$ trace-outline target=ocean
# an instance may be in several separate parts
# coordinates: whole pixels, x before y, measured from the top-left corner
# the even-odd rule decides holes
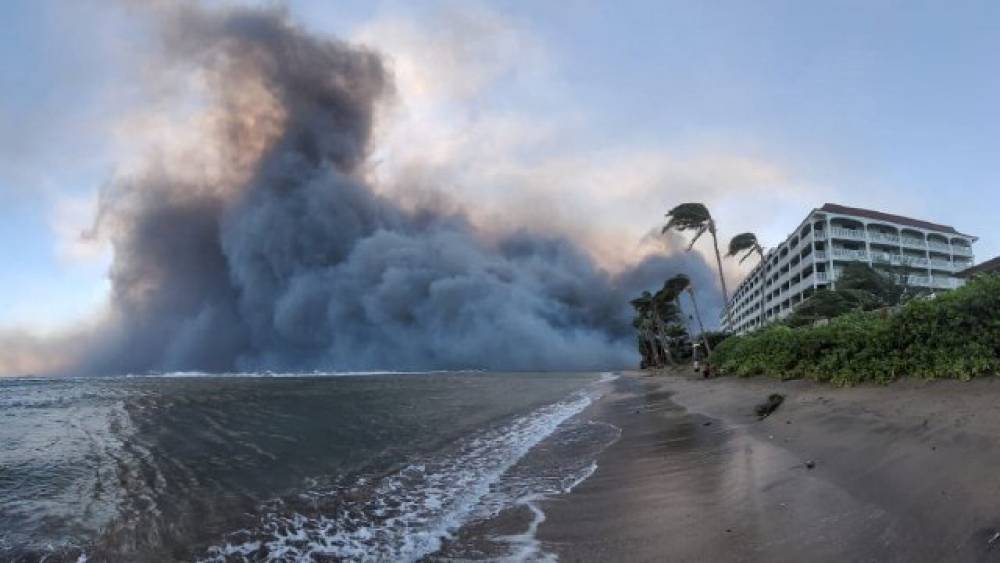
[[[37,378],[0,379],[0,561],[348,561],[549,560],[532,533],[544,516],[538,500],[567,492],[594,471],[596,455],[619,436],[615,427],[587,419],[584,409],[609,388],[610,374],[445,372],[405,374],[243,374],[235,375],[179,374],[133,377],[45,379]]]

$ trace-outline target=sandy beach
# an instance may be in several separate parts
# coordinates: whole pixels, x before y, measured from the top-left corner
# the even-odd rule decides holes
[[[903,381],[884,387],[835,388],[804,381],[723,378],[703,380],[684,372],[668,374],[626,374],[614,383],[614,390],[592,406],[592,417],[621,427],[622,437],[599,456],[597,472],[570,493],[544,502],[545,520],[538,530],[544,548],[566,561],[1000,561],[1000,380],[950,381]],[[785,394],[785,402],[772,416],[759,421],[752,409],[771,393]]]

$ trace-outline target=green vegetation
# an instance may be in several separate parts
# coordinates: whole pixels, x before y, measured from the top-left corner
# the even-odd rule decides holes
[[[836,289],[826,289],[818,291],[795,309],[793,313],[783,322],[794,328],[813,324],[818,320],[835,318],[851,312],[872,310],[899,305],[913,296],[907,293],[905,288],[896,283],[895,279],[889,274],[875,270],[863,263],[851,263],[844,267],[837,281]]]
[[[818,293],[800,307],[811,306],[811,312],[796,313],[785,323],[776,324],[744,336],[730,337],[717,346],[710,361],[722,373],[742,376],[763,375],[784,379],[805,378],[845,385],[868,381],[884,383],[906,376],[929,378],[955,378],[966,380],[979,376],[1000,373],[1000,275],[980,276],[961,288],[929,298],[906,300],[906,293],[882,276],[856,271],[838,282],[838,290]],[[826,324],[807,323],[807,319],[828,318]]]
[[[683,317],[679,304],[680,293],[689,287],[689,282],[685,276],[679,275],[666,281],[661,289],[655,295],[647,291],[630,302],[635,311],[633,325],[637,331],[637,343],[642,359],[641,368],[671,366],[690,356],[691,348],[687,330],[683,325]]]

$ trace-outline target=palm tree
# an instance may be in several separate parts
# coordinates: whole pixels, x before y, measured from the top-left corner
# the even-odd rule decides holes
[[[629,302],[636,311],[636,315],[633,321],[633,325],[637,330],[640,343],[640,354],[642,355],[645,365],[655,367],[658,363],[658,353],[654,334],[656,329],[653,323],[652,315],[653,305],[653,297],[648,291],[644,291],[639,297]]]
[[[681,293],[687,292],[693,306],[700,333],[707,353],[711,354],[711,347],[708,339],[706,333],[695,296],[693,287],[688,276],[681,274],[677,274],[665,282],[664,288],[670,287],[673,292],[677,295],[677,305],[680,309],[679,297]]]
[[[679,316],[679,309],[675,304],[676,296],[666,285],[653,296],[653,316],[655,321],[663,352],[663,359],[666,364],[671,365],[676,363],[670,350],[668,331],[667,327],[668,323],[676,321]]]
[[[700,203],[682,203],[669,211],[666,215],[668,219],[662,230],[663,234],[672,229],[681,232],[689,230],[695,231],[695,235],[689,244],[687,250],[690,251],[697,240],[706,232],[711,233],[717,264],[718,273],[723,294],[724,308],[729,326],[734,327],[728,300],[728,292],[723,271],[720,251],[718,245],[716,225],[706,206]]]
[[[750,257],[755,254],[759,257],[759,266],[762,270],[762,282],[760,290],[760,314],[761,324],[763,324],[765,303],[763,271],[765,267],[765,257],[763,248],[760,244],[755,234],[750,232],[735,235],[730,241],[727,256],[731,258],[743,253],[739,261],[740,265]]]
[[[736,235],[730,240],[727,257],[733,257],[742,252],[746,252],[739,262],[741,264],[756,252],[762,263],[764,259],[763,249],[754,233],[747,232]]]

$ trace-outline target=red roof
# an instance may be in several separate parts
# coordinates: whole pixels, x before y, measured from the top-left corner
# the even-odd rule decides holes
[[[860,208],[850,207],[836,204],[826,203],[820,209],[820,211],[865,217],[871,219],[896,223],[924,229],[956,234],[961,234],[954,227],[887,213]]]

